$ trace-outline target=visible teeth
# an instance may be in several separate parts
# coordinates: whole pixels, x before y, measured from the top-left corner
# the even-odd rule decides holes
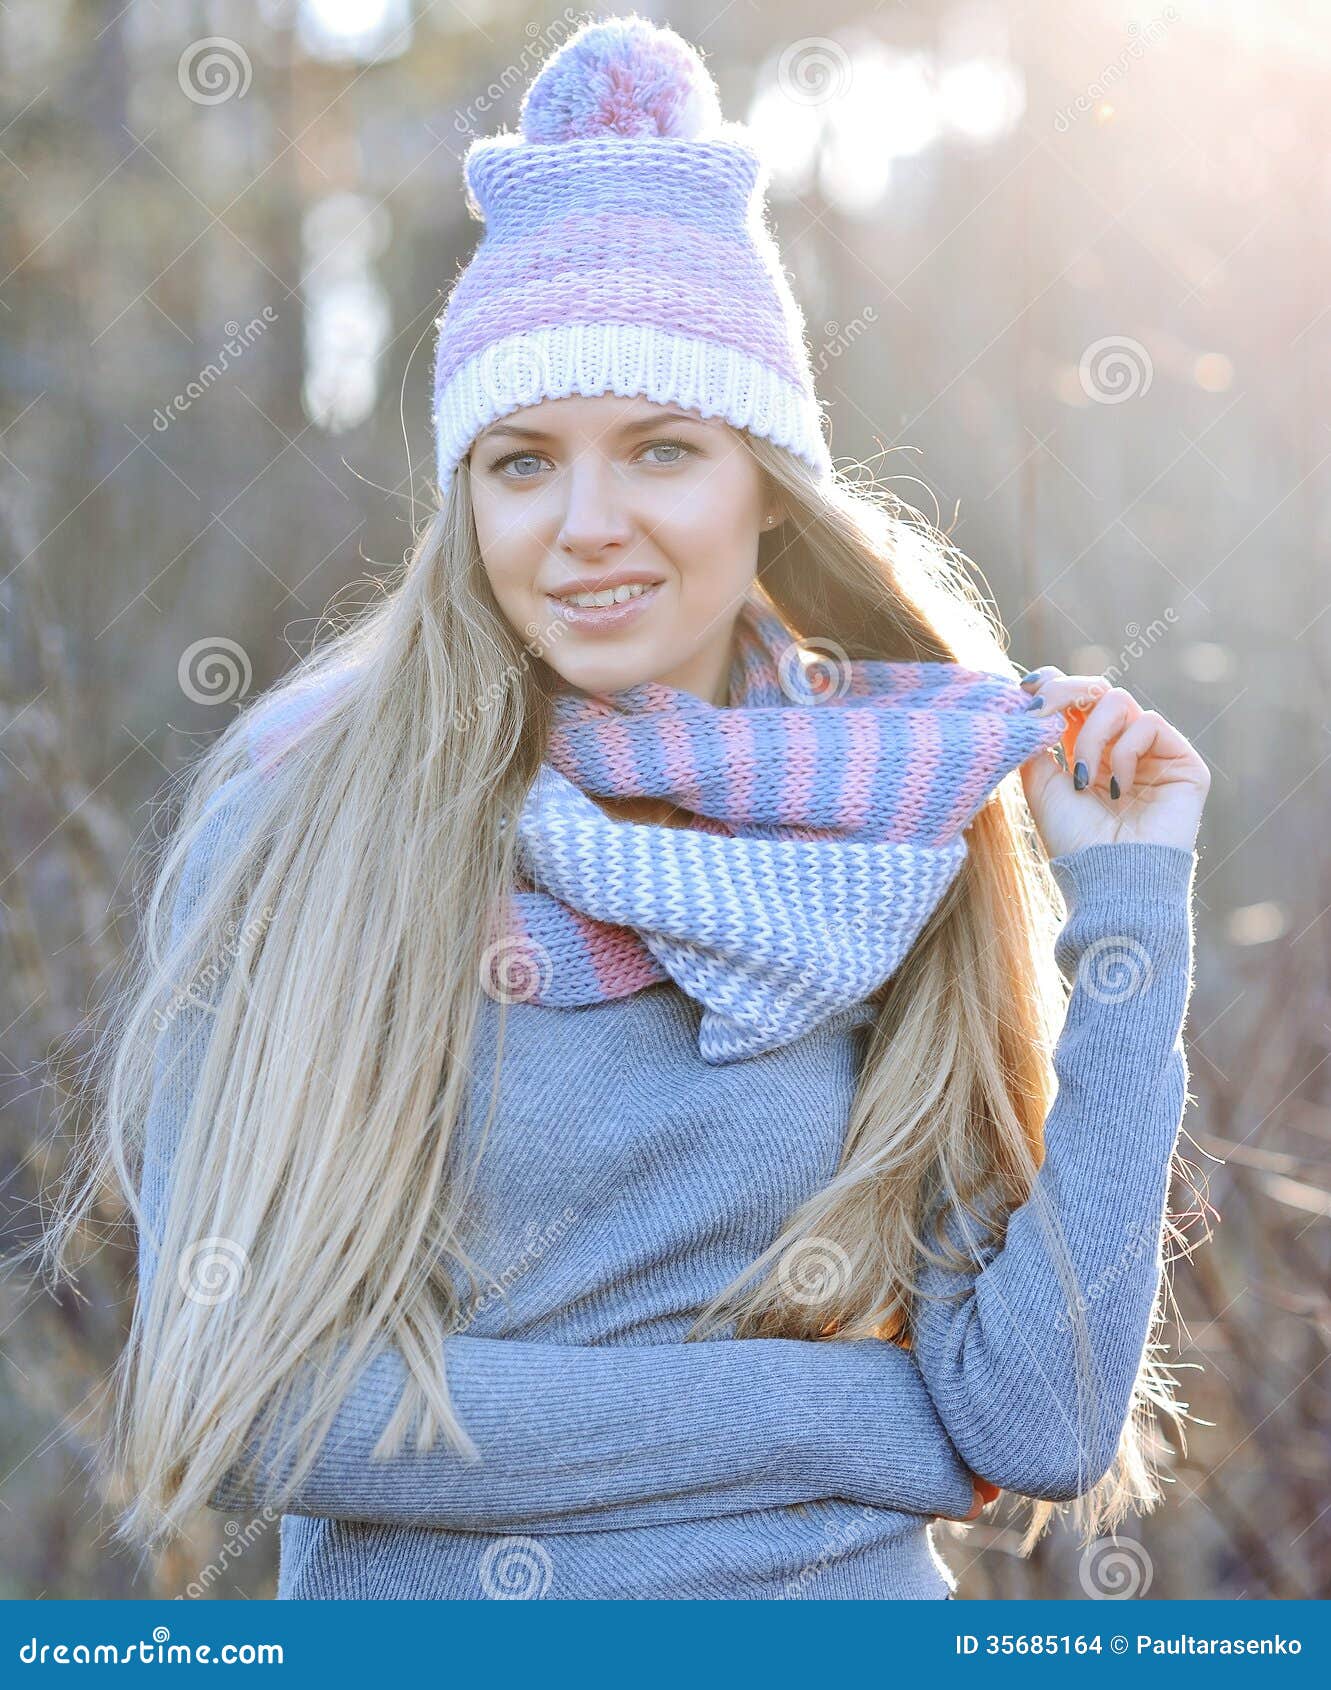
[[[624,584],[615,589],[606,589],[596,592],[583,592],[563,596],[562,602],[567,602],[580,607],[590,608],[606,606],[640,596],[647,591],[650,584],[645,583]]]

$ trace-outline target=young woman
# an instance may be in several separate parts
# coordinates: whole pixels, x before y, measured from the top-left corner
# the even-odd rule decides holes
[[[395,587],[230,727],[198,762],[156,883],[92,1156],[79,1166],[49,1237],[54,1263],[110,1173],[140,1217],[140,1295],[122,1363],[114,1455],[128,1489],[122,1536],[157,1546],[202,1507],[281,1512],[280,1597],[946,1597],[955,1582],[930,1533],[1005,1490],[1030,1503],[1027,1549],[1062,1504],[1089,1536],[1157,1501],[1152,1416],[1180,1414],[1156,1346],[1171,1163],[1185,1101],[1192,878],[1208,769],[1180,732],[1108,680],[1044,667],[1020,681],[954,553],[888,497],[838,478],[828,460],[798,312],[761,214],[762,169],[689,45],[636,17],[584,27],[527,90],[520,134],[473,144],[465,172],[487,232],[440,319],[435,420],[440,499]]]

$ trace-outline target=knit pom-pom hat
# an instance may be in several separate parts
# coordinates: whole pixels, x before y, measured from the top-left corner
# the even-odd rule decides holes
[[[485,223],[485,234],[438,317],[433,417],[440,492],[480,431],[501,416],[547,398],[612,393],[682,406],[770,440],[802,458],[823,479],[832,472],[800,311],[764,217],[768,170],[743,125],[722,122],[717,88],[697,51],[674,31],[633,14],[584,25],[549,58],[524,94],[519,133],[475,138],[463,159],[469,211]]]

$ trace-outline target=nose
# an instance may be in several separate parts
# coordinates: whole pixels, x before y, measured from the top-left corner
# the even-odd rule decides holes
[[[561,551],[594,560],[607,550],[626,545],[632,536],[632,522],[610,466],[597,453],[582,453],[572,462],[565,480],[566,494],[558,541]]]

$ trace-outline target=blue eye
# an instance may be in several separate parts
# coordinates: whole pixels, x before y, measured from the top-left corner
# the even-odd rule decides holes
[[[539,460],[539,455],[530,451],[517,451],[497,460],[490,466],[492,472],[498,472],[506,468],[509,464],[526,459]],[[518,475],[510,479],[528,479],[533,478],[525,475]]]
[[[643,451],[651,451],[658,447],[675,448],[681,456],[661,461],[667,464],[675,464],[680,462],[689,455],[696,455],[696,448],[678,438],[665,438],[648,443]]]
[[[680,463],[687,457],[699,455],[699,448],[681,439],[664,437],[645,444],[641,449],[642,455],[661,447],[672,449],[680,455],[662,460],[653,460],[657,467],[671,467]],[[542,455],[530,450],[520,450],[508,454],[496,460],[489,466],[491,473],[502,474],[508,467],[525,459],[538,463],[542,462]],[[531,474],[519,473],[504,477],[515,480],[538,478],[535,472]]]

